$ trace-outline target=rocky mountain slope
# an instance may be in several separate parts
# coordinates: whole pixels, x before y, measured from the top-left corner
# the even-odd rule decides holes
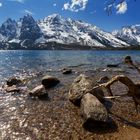
[[[120,30],[117,30],[113,31],[113,33],[112,34],[119,39],[120,39],[128,43],[129,44],[136,46],[139,46],[140,44],[140,25],[135,25],[131,26],[124,27]]]
[[[62,18],[61,16],[57,14],[53,14],[41,20],[37,21],[30,15],[27,15],[17,21],[10,19],[10,18],[5,21],[0,27],[0,49],[63,49],[91,49],[112,48],[117,48],[128,47],[134,44],[138,44],[138,40],[140,44],[140,41],[137,37],[137,42],[134,41],[136,40],[131,41],[127,41],[127,39],[123,39],[118,34],[119,34],[123,35],[118,31],[112,33],[106,32],[93,25],[80,21],[73,20],[69,18],[67,19]],[[136,28],[134,29],[138,31],[132,31],[135,32],[135,37],[140,35],[140,28]]]

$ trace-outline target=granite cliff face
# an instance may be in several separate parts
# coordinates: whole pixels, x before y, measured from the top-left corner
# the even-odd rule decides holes
[[[25,15],[21,21],[21,26],[19,39],[22,40],[27,40],[25,39],[30,40],[34,41],[40,37],[41,37],[42,33],[41,34],[41,29],[39,27],[37,23],[33,18],[32,16],[28,15],[26,17]]]

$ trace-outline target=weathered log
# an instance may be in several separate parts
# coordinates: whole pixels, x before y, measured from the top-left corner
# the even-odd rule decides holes
[[[138,105],[140,105],[140,84],[135,84],[131,79],[124,75],[118,75],[110,79],[107,83],[102,84],[98,85],[106,88],[107,88],[108,91],[111,96],[113,96],[113,94],[110,87],[111,87],[112,84],[118,81],[122,83],[128,87],[128,91],[126,95],[131,96],[133,98],[135,105],[135,107],[138,114]],[[123,96],[125,95],[121,95],[119,96]]]
[[[82,119],[83,117],[84,123],[85,123],[89,121],[92,121],[105,122],[108,120],[108,114],[107,110],[101,102],[93,95],[89,93],[88,93],[84,95],[81,101],[81,105],[80,107],[81,113]]]

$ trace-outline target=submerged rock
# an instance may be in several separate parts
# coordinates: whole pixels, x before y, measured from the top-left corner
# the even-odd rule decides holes
[[[106,122],[108,119],[108,114],[107,110],[101,102],[93,95],[89,93],[88,93],[84,95],[81,101],[81,107],[80,105],[81,115],[84,121],[84,123],[91,121]]]
[[[60,81],[56,78],[52,76],[48,75],[44,76],[42,79],[42,83],[45,87],[46,88],[50,88],[56,86]]]
[[[65,69],[62,69],[62,73],[65,74],[71,74],[72,72],[72,70],[67,68],[63,68]]]
[[[108,64],[107,67],[111,68],[118,67],[120,65],[118,64]]]
[[[127,64],[132,64],[133,62],[131,58],[131,56],[126,56],[124,59],[124,63]]]
[[[40,85],[36,87],[30,91],[29,90],[29,95],[33,97],[40,97],[38,98],[43,97],[48,97],[48,94],[44,86],[42,85]]]
[[[8,92],[19,92],[20,90],[16,85],[10,86],[6,85],[4,88],[5,91]]]
[[[102,100],[104,99],[102,98],[104,95],[104,94],[101,88],[98,88],[94,89],[92,88],[96,85],[95,84],[91,79],[91,78],[83,74],[82,74],[76,78],[72,84],[72,85],[69,91],[68,97],[70,101],[76,105],[78,105],[79,107],[82,96],[89,92],[96,96],[98,98]]]
[[[12,77],[7,80],[7,85],[10,86],[16,85],[22,83],[22,80],[16,78],[16,77]]]
[[[101,84],[104,83],[108,82],[109,80],[110,79],[106,76],[104,76],[100,78],[97,82]]]

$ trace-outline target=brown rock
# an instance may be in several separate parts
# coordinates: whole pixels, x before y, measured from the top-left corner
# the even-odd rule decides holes
[[[21,80],[16,78],[17,77],[11,77],[11,78],[7,80],[7,85],[10,86],[16,85],[22,82]]]
[[[133,64],[133,62],[131,58],[131,56],[126,56],[124,59],[124,63],[129,64]]]
[[[19,92],[21,90],[15,86],[17,85],[9,86],[6,85],[4,88],[6,92]]]
[[[42,83],[45,87],[46,88],[50,88],[56,86],[60,81],[56,78],[52,76],[47,75],[42,78]]]
[[[81,107],[80,107],[82,118],[83,116],[84,123],[88,122],[86,121],[91,121],[106,122],[108,119],[108,114],[107,110],[101,102],[93,95],[89,93],[88,93],[84,95],[81,101]]]
[[[76,105],[78,105],[79,107],[82,96],[89,92],[93,94],[98,98],[99,97],[102,101],[102,96],[103,98],[104,94],[101,88],[99,88],[93,89],[94,85],[93,80],[92,82],[91,78],[83,74],[82,74],[76,78],[72,84],[71,88],[70,88],[68,97],[70,101]]]
[[[40,85],[36,87],[29,92],[29,95],[33,97],[48,97],[48,94],[44,86],[42,85]]]
[[[71,74],[72,72],[72,70],[67,68],[63,68],[65,69],[62,69],[62,73],[65,74]]]

